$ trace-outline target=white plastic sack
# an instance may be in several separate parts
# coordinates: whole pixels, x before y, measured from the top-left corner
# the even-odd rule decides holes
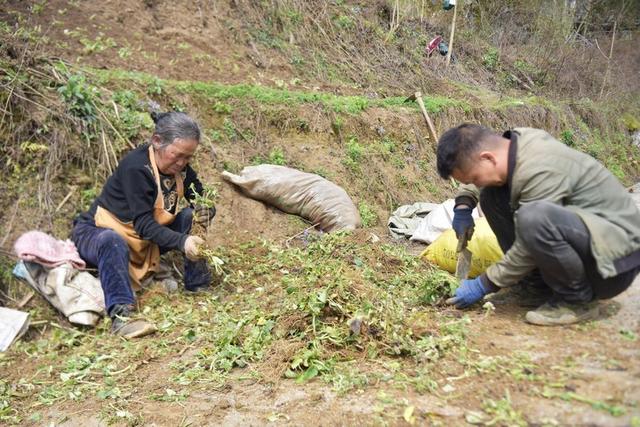
[[[630,190],[630,195],[639,210],[640,208],[640,183],[636,183]]]
[[[19,339],[27,330],[29,325],[29,313],[4,307],[0,307],[0,352],[6,351],[12,343]]]
[[[247,166],[237,175],[225,171],[222,175],[224,179],[238,186],[247,196],[266,203],[288,213],[298,215],[316,224],[323,230],[329,232],[343,229],[352,230],[361,226],[361,222],[358,210],[346,192],[339,186],[317,175],[282,166],[272,165]]]
[[[438,204],[425,202],[418,202],[411,205],[404,205],[397,208],[391,215],[387,223],[390,234],[395,238],[407,238],[411,237],[425,216],[430,212],[438,207]]]
[[[455,203],[454,199],[450,199],[445,201],[423,218],[410,239],[412,241],[418,241],[430,244],[433,242],[445,231],[452,228],[453,210]],[[473,218],[476,219],[480,216],[477,208],[475,208],[472,213]]]
[[[61,266],[49,269],[32,262],[19,261],[13,271],[14,275],[25,280],[33,288],[47,299],[53,306],[64,314],[71,323],[88,326],[95,326],[105,313],[104,295],[99,280],[87,272],[79,272],[68,263]]]

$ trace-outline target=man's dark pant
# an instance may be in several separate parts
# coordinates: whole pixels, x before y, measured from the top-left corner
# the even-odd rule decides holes
[[[72,234],[72,240],[76,246],[81,257],[90,266],[97,267],[105,298],[105,304],[108,314],[114,304],[133,304],[136,299],[130,284],[129,273],[129,249],[125,240],[113,230],[96,226],[94,222],[83,221],[75,224]],[[184,257],[184,279],[185,287],[189,290],[208,285],[211,281],[211,275],[205,260],[194,262]],[[167,227],[177,232],[188,233],[191,229],[193,210],[189,208],[185,208],[177,214],[175,220]],[[170,249],[161,247],[159,252],[164,253]]]
[[[612,298],[627,289],[640,271],[640,266],[611,278],[604,279],[598,272],[590,247],[591,240],[589,231],[578,215],[562,206],[546,201],[537,201],[522,205],[517,212],[518,220],[518,233],[529,252],[533,256],[537,269],[527,277],[526,283],[535,286],[547,286],[553,291],[554,297],[569,303],[582,303],[597,299]],[[514,244],[516,229],[514,219],[509,203],[510,196],[507,187],[488,187],[482,190],[480,199],[483,212],[504,253]]]

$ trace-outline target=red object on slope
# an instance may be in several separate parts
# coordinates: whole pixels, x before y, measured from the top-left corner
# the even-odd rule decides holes
[[[437,36],[427,44],[425,54],[429,57],[437,48],[441,41],[442,43],[443,37],[441,36]]]

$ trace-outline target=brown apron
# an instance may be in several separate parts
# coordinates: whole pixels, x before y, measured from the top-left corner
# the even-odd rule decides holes
[[[139,290],[144,279],[158,270],[160,258],[160,251],[158,245],[148,240],[141,239],[133,227],[133,222],[123,222],[106,209],[98,206],[94,219],[97,226],[112,229],[125,239],[129,248],[129,274],[133,290]],[[149,156],[155,179],[157,184],[158,194],[153,207],[153,217],[156,222],[164,226],[172,223],[177,216],[165,210],[164,198],[160,182],[160,176],[155,159],[153,146],[149,145]],[[183,176],[179,173],[175,175],[176,185],[179,200],[184,196]],[[179,207],[176,206],[176,213]]]

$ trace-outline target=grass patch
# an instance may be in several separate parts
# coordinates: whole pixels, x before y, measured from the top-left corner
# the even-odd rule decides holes
[[[251,165],[269,164],[283,166],[287,165],[287,160],[284,153],[283,149],[280,147],[274,147],[269,153],[266,157],[258,155],[251,159]]]
[[[358,206],[359,213],[361,218],[362,224],[365,228],[371,227],[377,225],[378,221],[378,216],[370,205],[365,202],[361,202]]]
[[[161,95],[163,87],[171,87],[179,92],[204,95],[216,105],[224,105],[224,101],[235,99],[250,99],[264,104],[293,106],[311,103],[318,103],[322,105],[328,110],[341,113],[357,114],[371,107],[393,108],[400,107],[418,110],[417,104],[405,102],[406,97],[371,98],[363,96],[342,96],[319,92],[294,91],[286,89],[247,84],[228,85],[212,82],[204,82],[165,80],[158,79],[154,76],[144,73],[119,70],[109,70],[87,69],[91,74],[95,74],[101,81],[118,80],[132,81],[139,84],[159,88],[153,91]],[[424,98],[425,106],[430,112],[435,113],[442,111],[448,108],[470,108],[466,101],[434,96]],[[227,113],[227,107],[219,108],[223,113]]]
[[[352,135],[346,144],[346,157],[342,162],[344,166],[352,172],[357,173],[361,172],[360,165],[362,160],[365,154],[365,149],[358,141],[357,137]]]

